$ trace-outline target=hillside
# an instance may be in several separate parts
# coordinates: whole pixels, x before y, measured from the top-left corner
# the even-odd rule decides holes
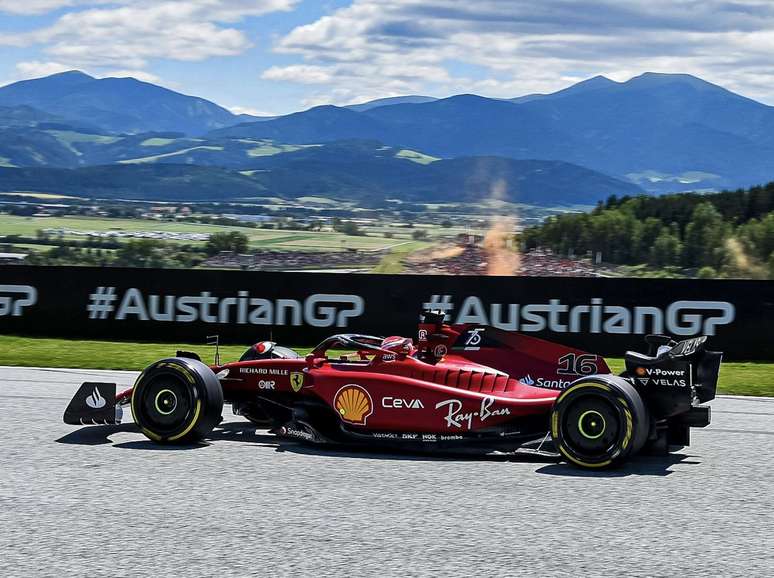
[[[244,119],[213,103],[206,100],[181,94],[158,86],[131,78],[109,78],[97,79],[80,72],[72,71],[38,79],[22,81],[0,88],[0,106],[28,106],[81,123],[98,126],[103,130],[119,133],[134,133],[152,131],[172,131],[195,135],[240,122]]]
[[[320,146],[301,148],[289,147],[285,150],[252,158],[249,170],[238,171],[215,166],[158,162],[129,163],[81,168],[75,170],[43,168],[0,168],[0,191],[17,190],[60,193],[77,196],[165,200],[215,200],[260,196],[300,197],[317,196],[361,201],[382,202],[387,198],[429,202],[434,201],[473,202],[496,198],[500,200],[538,205],[563,205],[588,203],[588,199],[642,192],[636,186],[581,167],[557,161],[516,160],[496,157],[436,160],[413,151],[388,147],[373,141],[347,141]],[[224,150],[198,149],[187,154],[225,154]],[[186,160],[178,155],[164,159]]]

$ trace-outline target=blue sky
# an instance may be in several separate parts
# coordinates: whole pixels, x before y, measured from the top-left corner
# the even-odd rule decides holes
[[[401,94],[449,95],[470,92],[496,97],[512,97],[534,92],[550,92],[600,73],[620,82],[645,71],[690,73],[772,105],[774,99],[774,2],[757,0],[453,0],[0,0],[0,84],[76,68],[97,76],[132,76],[213,100],[234,110],[270,114],[285,113],[324,103],[345,104]]]

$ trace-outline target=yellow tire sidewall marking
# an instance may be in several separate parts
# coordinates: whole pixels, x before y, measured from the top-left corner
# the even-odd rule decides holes
[[[601,468],[611,464],[612,458],[598,463],[593,463],[585,462],[571,455],[559,438],[559,422],[558,407],[570,393],[588,387],[600,389],[611,394],[613,392],[609,386],[592,382],[585,382],[573,386],[566,390],[558,397],[553,409],[551,420],[551,429],[552,437],[558,442],[557,446],[561,454],[568,460],[583,467],[592,468]],[[626,419],[626,433],[623,441],[621,445],[621,451],[625,450],[628,446],[631,440],[633,432],[633,419],[628,404],[624,399],[617,397],[616,400],[622,403]]]
[[[167,441],[175,441],[181,438],[190,432],[197,423],[201,410],[201,400],[197,399],[193,418],[183,432],[174,436],[167,438]],[[172,369],[180,370],[187,380],[194,384],[193,379],[187,369],[179,365],[170,363],[161,363],[156,367],[168,367]],[[154,441],[163,441],[163,437],[141,426],[140,429],[146,436]],[[133,418],[137,424],[135,397],[136,399],[135,391],[132,391],[131,406]],[[136,380],[134,388],[136,389],[140,381],[147,371],[147,367]]]
[[[198,421],[201,410],[201,400],[197,400],[194,415],[191,421],[184,431],[174,436],[168,438],[168,441],[175,441],[180,439],[189,433],[195,426]]]

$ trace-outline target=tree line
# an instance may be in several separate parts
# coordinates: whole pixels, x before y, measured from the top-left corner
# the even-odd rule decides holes
[[[603,262],[624,265],[647,265],[652,268],[705,277],[774,277],[774,181],[764,186],[707,194],[690,193],[666,195],[658,197],[610,197],[589,213],[566,214],[548,218],[542,225],[526,229],[521,236],[525,249],[548,248],[561,255],[580,256],[601,254]]]

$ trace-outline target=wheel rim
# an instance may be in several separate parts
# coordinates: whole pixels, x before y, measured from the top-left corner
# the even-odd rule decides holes
[[[582,413],[578,421],[578,428],[580,432],[585,438],[593,440],[600,438],[604,434],[606,427],[606,421],[601,413],[595,410],[589,410]]]
[[[162,389],[157,394],[154,401],[155,410],[162,415],[171,415],[175,410],[178,402],[177,397],[173,391],[169,389]]]
[[[163,436],[172,435],[187,424],[194,402],[191,390],[179,377],[173,374],[161,374],[151,379],[141,390],[136,405],[139,411],[140,425],[157,434]]]
[[[567,448],[581,458],[593,461],[609,459],[616,451],[620,442],[621,426],[620,412],[611,401],[600,395],[592,393],[579,396],[570,402],[561,421],[562,439]]]

